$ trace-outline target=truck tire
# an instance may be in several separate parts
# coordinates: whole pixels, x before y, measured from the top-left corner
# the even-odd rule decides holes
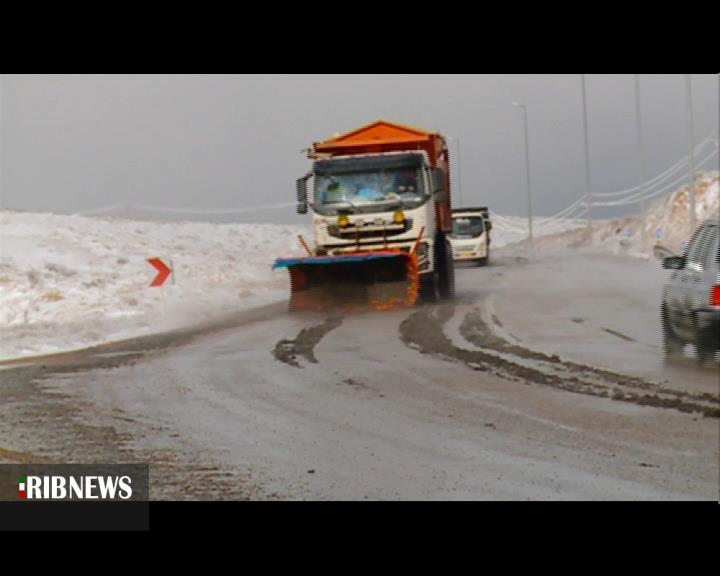
[[[439,274],[440,299],[444,300],[452,300],[455,296],[455,274],[453,253],[451,243],[443,236],[439,236],[435,244],[436,248],[436,263]]]
[[[440,299],[440,284],[439,275],[437,271],[434,272],[421,277],[420,286],[420,298],[423,303],[437,303]]]

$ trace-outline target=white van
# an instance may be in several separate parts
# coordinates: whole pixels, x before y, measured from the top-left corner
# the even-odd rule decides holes
[[[472,262],[484,267],[488,263],[490,254],[490,232],[492,228],[487,207],[480,208],[466,208],[453,210],[453,230],[449,237],[452,246],[454,261],[459,262]]]

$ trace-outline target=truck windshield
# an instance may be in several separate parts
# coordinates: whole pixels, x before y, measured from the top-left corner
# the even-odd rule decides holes
[[[482,235],[485,230],[484,221],[482,217],[465,217],[461,218],[453,218],[453,230],[450,236],[455,239],[463,239],[476,238]]]
[[[376,212],[388,211],[399,208],[409,209],[419,207],[426,199],[422,182],[422,175],[420,167],[403,167],[332,173],[320,173],[315,175],[315,210],[325,214],[335,214],[339,211],[353,213]]]

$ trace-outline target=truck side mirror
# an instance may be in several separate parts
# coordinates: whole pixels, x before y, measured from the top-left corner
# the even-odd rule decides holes
[[[432,192],[437,202],[443,202],[445,198],[444,199],[445,185],[445,174],[443,170],[439,168],[433,168],[432,173]]]
[[[491,231],[493,226],[491,221],[486,221],[486,228],[488,232]]]
[[[310,174],[296,180],[297,204],[297,214],[307,214],[308,210],[307,193],[307,182],[310,176]]]

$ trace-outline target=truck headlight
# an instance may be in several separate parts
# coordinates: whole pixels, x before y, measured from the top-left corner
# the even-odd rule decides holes
[[[403,224],[405,220],[405,216],[402,210],[397,210],[393,215],[393,222],[396,224]]]
[[[344,228],[348,227],[350,223],[347,215],[339,215],[337,219],[337,223],[339,227]]]
[[[429,268],[429,246],[427,242],[423,242],[419,245],[416,253],[419,267],[420,271]]]

